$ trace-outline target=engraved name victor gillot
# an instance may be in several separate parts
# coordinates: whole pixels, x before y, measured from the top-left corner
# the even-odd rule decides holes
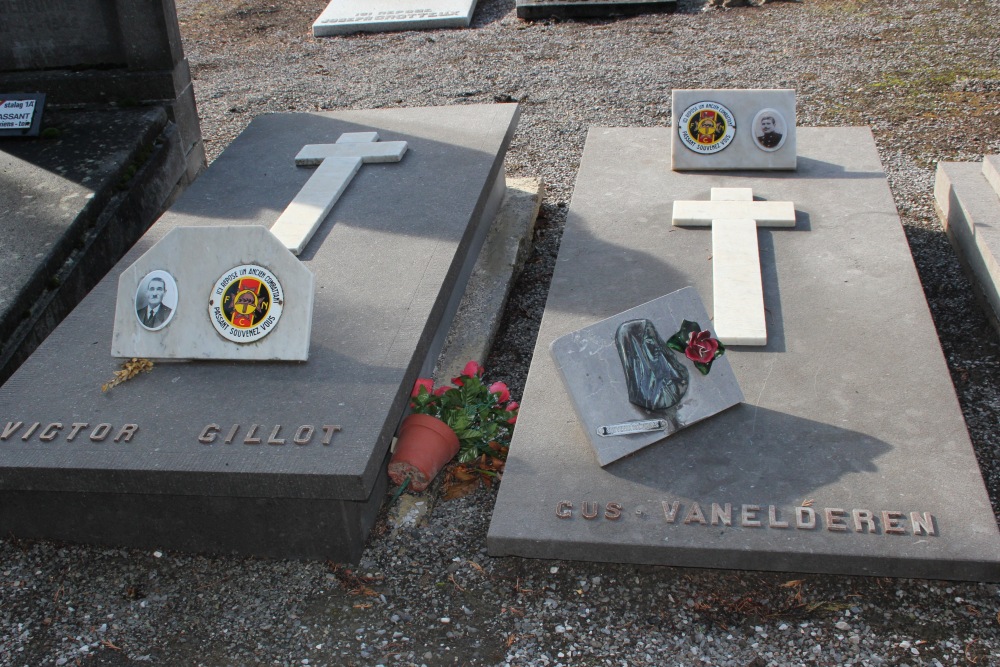
[[[325,424],[318,427],[309,424],[288,428],[282,425],[234,424],[223,429],[219,424],[207,424],[193,439],[203,444],[283,445],[288,444],[307,445],[315,441],[327,446],[331,444],[334,434],[343,430],[340,425]],[[27,442],[33,439],[42,442],[51,442],[59,438],[66,442],[80,441],[103,442],[109,439],[114,442],[131,442],[140,429],[138,424],[130,423],[119,426],[108,423],[71,422],[73,423],[7,421],[0,433],[0,441],[4,442],[16,439]]]

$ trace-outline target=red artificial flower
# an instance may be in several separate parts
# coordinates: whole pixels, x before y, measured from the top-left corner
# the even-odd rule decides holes
[[[415,397],[419,396],[421,387],[426,388],[429,393],[433,390],[433,379],[429,378],[419,378],[415,383],[413,390],[410,397]]]
[[[446,385],[442,385],[436,389],[432,392],[434,396],[441,396],[445,394],[451,387]]]
[[[689,336],[688,344],[685,350],[686,357],[692,361],[707,364],[713,361],[719,346],[719,341],[711,337],[711,332],[705,329],[704,331],[692,332]]]
[[[507,412],[516,412],[519,408],[519,404],[515,401],[511,401],[506,407]],[[506,421],[510,424],[515,424],[517,420],[517,414],[514,414],[511,418]]]
[[[502,382],[498,381],[490,385],[488,389],[491,394],[498,394],[498,403],[502,403],[508,401],[510,397],[510,392],[506,385]]]
[[[472,360],[467,363],[464,368],[462,372],[463,375],[475,377],[481,376],[485,369],[476,361]]]
[[[456,387],[460,387],[464,386],[464,383],[462,382],[461,377],[455,377],[451,379],[451,381]]]

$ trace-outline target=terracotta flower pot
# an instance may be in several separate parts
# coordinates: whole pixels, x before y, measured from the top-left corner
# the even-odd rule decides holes
[[[459,439],[449,426],[439,419],[424,414],[410,414],[402,423],[395,451],[388,466],[388,473],[394,484],[401,485],[409,476],[410,480],[409,488],[415,491],[424,491],[438,473],[459,451]]]

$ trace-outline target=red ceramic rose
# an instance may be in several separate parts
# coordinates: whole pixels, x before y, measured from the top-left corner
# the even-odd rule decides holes
[[[711,337],[711,331],[690,332],[688,344],[685,350],[685,354],[687,358],[693,361],[707,364],[713,360],[718,349],[719,345],[719,341]]]
[[[683,320],[680,329],[666,341],[667,347],[680,353],[690,360],[698,371],[703,375],[708,374],[714,361],[725,353],[725,348],[724,344],[712,336],[710,330],[702,330],[697,322]]]

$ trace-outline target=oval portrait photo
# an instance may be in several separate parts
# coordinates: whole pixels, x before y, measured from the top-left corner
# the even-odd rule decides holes
[[[787,125],[782,115],[774,109],[766,108],[757,113],[753,121],[753,136],[754,142],[759,149],[770,152],[777,151],[784,143],[787,133]]]
[[[157,331],[168,325],[174,315],[178,300],[178,293],[176,283],[171,274],[162,270],[154,270],[143,277],[138,284],[135,297],[136,316],[141,326],[150,331]]]

